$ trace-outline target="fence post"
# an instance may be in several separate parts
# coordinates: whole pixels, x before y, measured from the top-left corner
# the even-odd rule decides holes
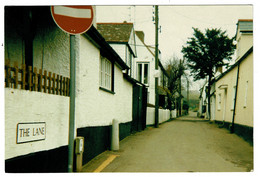
[[[28,66],[28,70],[29,74],[28,72],[29,76],[28,80],[29,90],[32,91],[32,66]]]
[[[65,79],[67,80],[66,84],[67,90],[66,88],[67,93],[66,96],[69,96],[70,94],[70,79],[69,78]]]
[[[10,69],[10,62],[8,59],[6,62],[6,67],[5,65],[6,69],[6,87],[9,87],[10,83],[10,74],[11,76]]]
[[[56,94],[59,95],[59,75],[57,73],[56,80],[56,85],[57,83],[56,90]]]
[[[51,91],[51,72],[49,72],[48,81],[48,92],[50,95]]]
[[[39,69],[39,77],[38,81],[39,87],[39,92],[42,92],[42,69]]]
[[[63,91],[62,80],[62,76],[60,76],[60,81],[59,79],[60,85],[60,95],[62,95]]]
[[[52,76],[53,84],[52,91],[54,95],[55,93],[55,82],[56,78],[55,77],[55,73],[53,73],[53,78]]]
[[[66,89],[66,84],[65,83],[66,79],[67,78],[63,77],[63,94],[65,97],[66,93],[65,95],[66,91],[66,90],[65,87]]]
[[[26,82],[26,65],[24,64],[22,64],[22,81],[21,88],[25,90]]]
[[[44,70],[44,92],[47,93],[47,72],[48,71]]]
[[[16,60],[14,63],[14,88],[17,89],[18,87],[18,63]]]
[[[37,91],[38,91],[38,85],[37,80],[38,78],[37,69],[38,68],[34,67],[33,75],[34,79],[33,77],[34,84],[33,82],[34,89],[32,90]]]

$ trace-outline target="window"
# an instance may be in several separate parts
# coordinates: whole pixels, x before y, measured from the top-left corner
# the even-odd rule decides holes
[[[130,67],[131,67],[132,61],[132,56],[131,52],[129,52],[129,56],[127,61],[127,65]]]
[[[100,64],[100,87],[101,89],[105,89],[107,91],[112,91],[112,92],[114,91],[113,84],[113,63],[112,63],[106,58],[102,56],[101,55]]]
[[[221,94],[218,94],[218,110],[221,110]]]
[[[127,65],[127,67],[128,65],[130,69],[128,71],[128,75],[132,76],[132,53],[128,50],[126,50],[126,61],[125,61]]]
[[[146,84],[148,84],[148,64],[144,64],[144,78],[143,76],[144,80],[143,83]]]
[[[137,63],[137,80],[142,83],[144,84],[148,84],[149,83],[148,78],[149,80],[149,64],[147,63]]]
[[[247,106],[247,100],[248,86],[248,81],[246,81],[245,90],[245,94],[244,107],[245,109]]]

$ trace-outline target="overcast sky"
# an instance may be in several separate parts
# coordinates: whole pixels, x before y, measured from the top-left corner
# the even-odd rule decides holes
[[[249,5],[224,5],[220,6],[218,5],[204,6],[200,5],[188,6],[174,6],[165,5],[163,6],[159,6],[159,24],[161,27],[161,32],[159,35],[159,47],[162,53],[162,60],[165,60],[174,54],[182,58],[181,49],[188,39],[188,37],[192,37],[193,32],[192,27],[200,28],[203,32],[207,28],[220,28],[224,31],[232,38],[236,32],[236,24],[239,19],[253,19],[253,6]],[[147,44],[154,45],[155,33],[155,26],[152,20],[154,10],[153,6],[142,6],[97,6],[97,22],[121,22],[125,21],[135,23],[134,29],[144,31],[145,35],[145,41]]]
[[[239,19],[253,19],[253,5],[191,5],[193,6],[188,5],[182,6],[165,5],[163,6],[159,6],[159,24],[161,27],[161,31],[159,34],[159,48],[162,53],[162,63],[165,63],[170,57],[175,56],[182,58],[181,49],[188,39],[188,38],[193,36],[193,32],[192,27],[198,28],[203,31],[207,28],[220,28],[224,31],[226,31],[230,38],[236,34],[236,24]],[[144,31],[146,44],[155,46],[155,27],[153,19],[155,9],[152,5],[146,6],[134,5],[136,6],[97,6],[97,15],[96,13],[97,22],[121,22],[125,21],[134,23],[134,29]],[[201,88],[202,82],[199,82],[193,85],[192,89],[196,89]]]

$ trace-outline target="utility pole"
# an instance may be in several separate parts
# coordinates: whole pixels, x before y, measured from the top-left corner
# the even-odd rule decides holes
[[[158,56],[158,26],[159,22],[158,13],[158,5],[156,5],[155,8],[155,68],[156,72],[158,72],[155,78],[155,127],[158,128],[159,126],[159,103],[158,86],[158,80],[159,74],[158,65],[159,61]]]
[[[187,104],[189,107],[189,81],[187,77],[186,76],[187,82]],[[187,113],[189,114],[189,109],[188,107]]]
[[[183,115],[181,114],[182,110],[181,99],[181,76],[180,74],[179,83],[179,116]],[[181,68],[182,63],[181,59],[180,61],[179,68]]]

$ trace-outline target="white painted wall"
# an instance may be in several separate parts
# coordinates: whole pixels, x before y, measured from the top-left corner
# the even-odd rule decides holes
[[[5,159],[40,151],[53,149],[62,146],[68,145],[68,131],[69,109],[69,97],[60,96],[49,94],[24,90],[5,88],[5,148]],[[55,26],[45,27],[46,28],[37,29],[33,44],[34,67],[56,73],[69,78],[69,35],[65,33]],[[29,122],[46,122],[46,139],[41,141],[29,142],[21,144],[16,144],[17,123],[27,123]],[[13,65],[14,61],[18,61],[19,66],[24,62],[24,44],[22,41],[21,36],[17,35],[15,29],[13,33],[6,36],[6,47],[5,52],[6,56],[5,59],[11,59],[11,65]]]
[[[38,29],[34,38],[33,45],[33,65],[39,69],[47,70],[49,72],[55,73],[61,75],[65,77],[69,77],[69,59],[70,55],[69,52],[70,46],[69,39],[69,35],[64,32],[55,26],[49,26],[51,27],[46,27],[42,29]],[[24,43],[20,36],[14,30],[11,34],[7,33],[6,35],[5,44],[6,48],[5,49],[5,60],[9,59],[11,62],[11,66],[17,60],[19,67],[25,62],[24,55]]]
[[[40,151],[52,149],[57,148],[61,146],[68,145],[68,132],[69,110],[69,97],[67,97],[49,94],[37,92],[28,91],[15,89],[5,88],[5,159]],[[27,123],[29,122],[46,122],[46,139],[41,141],[30,142],[21,144],[16,144],[17,123]]]
[[[236,38],[237,42],[237,50],[236,50],[237,52],[236,61],[240,59],[253,45],[253,34],[251,33],[244,33],[238,32],[237,39]]]
[[[155,105],[155,80],[154,76],[155,68],[155,62],[154,57],[137,35],[135,35],[136,43],[137,54],[137,58],[134,59],[134,78],[137,79],[137,63],[140,62],[148,62],[149,64],[149,75],[148,94],[149,92],[148,99],[148,103]]]
[[[110,44],[110,45],[117,53],[123,60],[125,62],[126,62],[126,58],[127,52],[126,54],[127,46],[124,44]]]
[[[99,80],[100,54],[99,49],[92,45],[89,40],[84,37],[85,36],[80,36],[80,57],[78,74],[78,78],[79,85],[77,85],[76,112],[76,127],[78,128],[90,126],[100,126],[111,125],[113,119],[117,119],[121,123],[128,122],[132,121],[132,84],[131,84],[123,78],[123,74],[121,70],[115,64],[115,81],[114,90],[115,94],[112,94],[105,91],[99,89]]]
[[[53,27],[51,28],[45,29],[43,30],[39,29],[34,39],[33,46],[34,51],[33,52],[33,59],[34,57],[33,65],[39,69],[42,68],[43,70],[47,70],[49,72],[53,72],[57,74],[61,75],[65,77],[69,77],[69,70],[70,64],[69,66],[70,55],[69,50],[70,52],[70,39],[69,35],[58,28],[57,27]]]

